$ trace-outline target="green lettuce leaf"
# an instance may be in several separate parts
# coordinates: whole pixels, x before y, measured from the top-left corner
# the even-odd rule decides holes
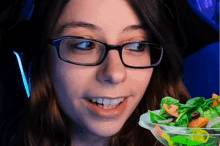
[[[213,111],[214,109],[220,116],[220,105],[213,107]]]
[[[218,118],[219,116],[219,115],[216,111],[211,108],[207,109],[204,111],[204,113],[202,117],[204,117],[209,118],[209,122],[207,123],[209,123],[214,120]]]
[[[187,127],[188,124],[189,123],[189,120],[188,117],[186,113],[182,115],[179,115],[179,117],[178,117],[179,119],[176,120],[176,122],[174,126]],[[180,117],[180,118],[179,117]]]
[[[157,121],[167,120],[167,119],[159,115],[158,115],[155,113],[149,110],[148,111],[150,114],[150,118],[153,123],[157,123]]]
[[[204,104],[201,105],[201,108],[204,110],[209,109],[210,106],[208,105],[213,104],[213,100],[214,101],[211,97],[210,99],[207,99]]]
[[[203,97],[197,97],[193,98],[187,101],[185,105],[182,106],[184,107],[197,107],[205,103],[205,98]]]

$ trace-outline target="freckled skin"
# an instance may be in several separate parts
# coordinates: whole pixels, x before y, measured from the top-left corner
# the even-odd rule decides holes
[[[63,61],[58,58],[58,55],[54,46],[50,46],[52,78],[53,84],[58,97],[59,104],[64,112],[68,115],[75,125],[73,129],[74,136],[73,137],[75,145],[95,145],[104,145],[108,138],[118,132],[137,106],[141,99],[148,85],[154,68],[146,69],[135,69],[124,67],[120,59],[118,51],[114,50],[110,51],[103,63],[97,66],[83,66],[71,64]],[[63,36],[74,35],[87,37],[91,37],[97,40],[100,40],[112,45],[116,45],[128,41],[132,41],[143,40],[147,37],[143,30],[137,30],[121,33],[124,28],[130,25],[139,24],[140,22],[131,7],[123,0],[70,0],[59,18],[55,28],[54,33],[51,38],[55,39]],[[120,116],[116,118],[106,118],[98,117],[89,110],[84,101],[83,97],[90,96],[108,96],[113,97],[122,96],[124,95],[130,95],[125,112]],[[72,21],[82,21],[90,23],[100,27],[103,31],[93,31],[82,27],[65,29],[60,35],[56,32],[63,24]]]

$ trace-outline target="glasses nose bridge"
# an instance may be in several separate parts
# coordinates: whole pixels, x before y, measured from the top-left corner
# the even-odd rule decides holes
[[[107,44],[105,45],[106,49],[106,56],[107,56],[109,51],[112,50],[117,50],[119,53],[120,58],[122,59],[122,49],[124,45],[109,45]]]
[[[105,44],[106,49],[106,53],[104,58],[103,61],[104,61],[107,56],[109,51],[112,50],[117,50],[119,54],[119,56],[123,64],[122,55],[122,47],[123,49],[124,45],[111,45]]]
[[[119,54],[123,46],[121,45],[106,45],[107,52],[111,50],[118,50],[119,52]]]

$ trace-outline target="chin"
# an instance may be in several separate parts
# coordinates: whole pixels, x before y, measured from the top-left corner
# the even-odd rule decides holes
[[[96,124],[97,126],[94,125],[90,127],[88,127],[90,132],[98,136],[103,137],[110,137],[119,132],[123,125],[119,123],[115,124],[117,123],[113,123],[109,122],[110,123],[102,124]]]

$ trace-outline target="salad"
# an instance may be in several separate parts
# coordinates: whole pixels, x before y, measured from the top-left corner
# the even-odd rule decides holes
[[[205,130],[200,130],[203,128],[220,128],[220,96],[214,94],[213,93],[212,98],[205,100],[205,98],[203,97],[196,97],[187,101],[186,104],[181,104],[178,100],[171,97],[165,97],[162,99],[160,104],[161,108],[161,109],[158,115],[156,113],[149,110],[148,111],[150,114],[150,119],[152,123],[157,123],[157,124],[154,128],[154,134],[161,137],[161,138],[166,139],[170,144],[168,145],[173,145],[173,142],[184,141],[186,145],[196,145],[207,142],[207,141],[210,137],[209,137],[209,131]],[[159,125],[175,126],[182,127],[188,127],[189,129],[188,133],[199,134],[204,134],[208,135],[205,140],[204,137],[199,136],[201,137],[199,138],[195,138],[193,139],[197,141],[192,141],[193,137],[180,136],[178,137],[171,137],[171,138],[165,133],[160,130],[162,130]],[[220,129],[214,129],[212,130],[216,132],[211,134],[218,134],[220,133]],[[213,141],[218,142],[218,146],[220,146],[219,137],[212,137],[213,138],[217,138]],[[212,144],[217,145],[217,143],[212,142],[211,146]],[[197,144],[195,143],[198,142]]]

